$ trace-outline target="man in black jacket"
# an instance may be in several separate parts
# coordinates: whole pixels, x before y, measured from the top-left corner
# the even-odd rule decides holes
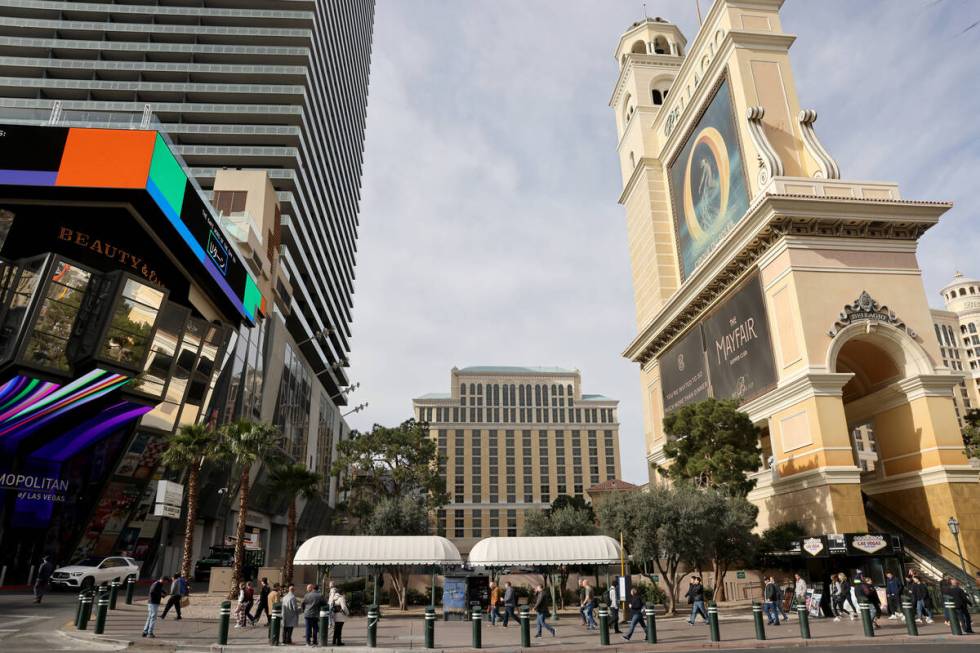
[[[638,589],[634,587],[630,592],[630,597],[628,605],[630,613],[630,626],[627,633],[621,637],[628,642],[631,638],[637,625],[638,625],[646,632],[646,627],[644,621],[644,606],[642,597],[639,594]]]
[[[686,595],[688,602],[692,607],[691,614],[688,623],[693,626],[695,624],[698,614],[701,614],[705,624],[708,624],[707,612],[705,606],[704,588],[701,582],[700,577],[694,576],[690,584]]]
[[[537,632],[535,637],[542,637],[542,629],[545,629],[552,633],[552,637],[556,636],[556,629],[546,622],[549,615],[550,600],[542,585],[538,584],[535,588],[535,592],[533,608],[536,615]]]
[[[153,582],[149,590],[148,601],[148,615],[144,627],[142,635],[144,637],[155,638],[154,630],[157,617],[162,599],[167,593],[165,585],[170,582],[170,577],[164,577]]]
[[[268,624],[270,617],[270,607],[268,604],[268,598],[271,590],[267,578],[263,577],[260,582],[260,591],[254,615],[250,615],[250,620],[252,624],[255,624],[263,612],[264,610]]]
[[[769,625],[780,626],[779,617],[778,603],[780,599],[780,590],[775,581],[774,577],[770,576],[767,580],[764,590],[764,603]]]
[[[952,578],[945,594],[953,603],[953,607],[954,617],[958,617],[961,625],[961,629],[963,633],[973,633],[971,615],[970,617],[969,608],[972,604],[971,599],[961,587],[958,579]]]
[[[518,620],[515,613],[517,604],[516,592],[509,580],[505,585],[503,596],[504,613],[503,620],[503,626],[507,627],[510,619]]]

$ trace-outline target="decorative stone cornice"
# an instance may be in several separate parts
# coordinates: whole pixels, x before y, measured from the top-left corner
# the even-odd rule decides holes
[[[830,179],[840,179],[840,170],[838,164],[822,145],[816,135],[813,125],[817,118],[817,112],[813,110],[802,110],[798,117],[800,123],[805,149],[817,163],[818,169],[814,177]]]
[[[835,337],[843,328],[858,321],[879,322],[888,323],[905,332],[914,339],[918,337],[916,332],[907,325],[885,306],[873,299],[868,292],[863,290],[858,298],[851,303],[846,305],[828,332],[829,337]]]
[[[748,414],[752,421],[759,422],[775,413],[790,407],[806,399],[818,396],[828,396],[841,397],[843,387],[854,375],[850,373],[805,372],[785,380],[773,390],[741,406],[740,410]]]
[[[657,355],[686,330],[754,267],[760,257],[785,236],[808,236],[832,239],[847,238],[917,241],[951,205],[947,203],[778,194],[765,193],[756,197],[744,217],[706,260],[667,301],[657,314],[643,329],[623,353],[625,357],[642,364]]]

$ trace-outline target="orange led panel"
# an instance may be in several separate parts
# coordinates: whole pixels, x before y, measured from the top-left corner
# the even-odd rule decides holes
[[[56,182],[57,186],[116,188],[145,188],[147,181],[156,135],[153,131],[113,130],[70,128]]]

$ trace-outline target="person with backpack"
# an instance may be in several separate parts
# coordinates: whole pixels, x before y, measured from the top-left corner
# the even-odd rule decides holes
[[[144,625],[142,636],[144,637],[155,638],[154,630],[157,617],[162,599],[167,593],[165,585],[170,582],[170,578],[165,576],[153,582],[150,587],[148,595],[147,612],[148,610],[147,618]]]
[[[554,638],[556,635],[556,629],[546,622],[549,615],[550,600],[542,585],[538,584],[535,588],[535,592],[533,608],[536,615],[537,632],[535,637],[539,639],[542,635],[542,629],[548,630]]]
[[[164,620],[172,607],[176,613],[176,620],[181,620],[181,602],[189,593],[189,589],[188,584],[182,573],[174,576],[170,589],[170,596],[167,602],[160,619]]]
[[[333,625],[333,629],[332,646],[343,646],[342,637],[342,632],[344,624],[349,613],[347,602],[342,592],[331,582],[329,586],[329,594],[327,600],[327,605],[330,611],[330,619]]]
[[[630,593],[630,597],[628,605],[630,613],[630,626],[628,632],[621,638],[629,642],[638,624],[641,627],[646,635],[646,626],[644,622],[644,605],[642,597],[640,596],[637,587],[632,587]]]
[[[701,578],[695,575],[692,579],[686,594],[688,604],[692,606],[691,613],[688,622],[691,626],[695,625],[698,614],[701,614],[705,624],[708,624],[707,612],[705,606],[705,599],[704,588],[701,582]]]
[[[768,621],[768,625],[776,626],[780,626],[778,606],[780,600],[780,589],[773,576],[768,576],[764,591],[764,605]]]

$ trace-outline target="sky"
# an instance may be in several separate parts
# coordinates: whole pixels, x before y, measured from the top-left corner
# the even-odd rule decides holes
[[[583,391],[619,399],[622,477],[638,484],[647,481],[638,367],[620,355],[636,332],[624,208],[617,203],[622,188],[617,159],[614,114],[607,104],[619,71],[613,53],[622,32],[644,15],[643,3],[635,0],[377,0],[370,81],[355,291],[350,378],[361,385],[350,397],[351,406],[368,401],[368,408],[347,418],[355,429],[396,424],[411,416],[412,398],[430,392],[449,392],[451,367],[474,365],[562,366],[581,370]],[[781,11],[783,30],[798,37],[790,52],[801,106],[817,110],[816,131],[847,179],[898,182],[904,199],[951,200],[956,206],[920,240],[919,259],[931,305],[942,307],[938,291],[957,271],[980,278],[980,130],[980,25],[980,4],[965,0],[788,0]],[[695,0],[647,0],[647,13],[676,23],[691,43],[698,28]],[[700,0],[706,14],[711,0]]]

